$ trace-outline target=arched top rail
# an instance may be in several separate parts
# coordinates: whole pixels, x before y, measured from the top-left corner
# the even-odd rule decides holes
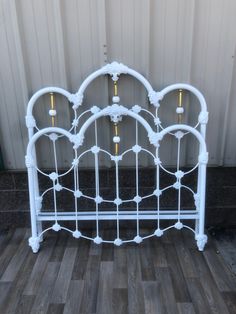
[[[198,140],[201,147],[202,154],[203,153],[207,153],[207,149],[205,140],[204,139],[204,138],[199,131],[192,127],[188,125],[182,124],[177,124],[164,128],[159,134],[161,140],[165,135],[169,134],[174,131],[180,131],[180,130],[189,132],[193,134]]]
[[[113,81],[117,81],[118,80],[120,75],[122,74],[126,74],[130,75],[135,78],[143,84],[147,91],[150,102],[154,105],[156,104],[155,94],[156,94],[151,85],[145,77],[138,72],[121,63],[116,62],[112,62],[95,71],[86,78],[81,85],[77,93],[79,95],[82,97],[86,89],[91,82],[99,76],[108,74],[112,77]]]
[[[146,120],[138,114],[127,108],[123,106],[116,105],[112,105],[107,107],[90,117],[82,126],[79,132],[76,136],[78,136],[79,141],[83,141],[85,133],[89,126],[97,119],[103,116],[109,116],[113,119],[118,116],[126,115],[131,117],[135,119],[140,122],[147,131],[150,143],[157,147],[159,141],[167,134],[171,133],[173,131],[181,131],[179,130],[187,131],[193,134],[198,140],[200,144],[202,153],[206,153],[207,151],[206,144],[204,138],[201,133],[194,128],[188,125],[182,124],[178,124],[170,126],[164,129],[160,132],[155,132]]]
[[[33,110],[34,105],[39,98],[44,95],[50,93],[56,93],[60,94],[64,96],[71,102],[73,101],[73,94],[72,94],[65,90],[61,88],[57,87],[46,87],[39,90],[35,93],[33,95],[29,101],[28,103],[27,110],[27,116],[32,116]]]
[[[162,100],[166,94],[170,93],[172,91],[181,89],[183,90],[187,90],[194,94],[197,98],[199,101],[201,108],[201,112],[207,113],[207,107],[205,99],[201,92],[196,88],[193,86],[189,84],[183,83],[176,83],[178,84],[173,84],[166,87],[159,92],[159,100]]]
[[[82,83],[78,91],[74,94],[69,92],[64,89],[57,87],[46,87],[41,89],[34,94],[31,98],[28,104],[27,109],[27,116],[32,117],[33,108],[38,98],[45,94],[50,93],[57,93],[62,95],[66,97],[69,102],[73,103],[73,109],[77,109],[82,103],[85,90],[91,82],[99,76],[109,74],[115,82],[116,82],[121,74],[128,74],[135,78],[143,84],[147,91],[149,100],[155,107],[159,107],[159,102],[163,99],[165,95],[172,91],[181,89],[189,91],[195,95],[199,101],[201,108],[201,112],[203,116],[200,120],[204,121],[203,124],[207,124],[207,115],[208,115],[206,102],[204,97],[200,91],[192,85],[184,83],[179,83],[170,85],[166,87],[159,92],[154,91],[151,85],[147,79],[143,75],[136,71],[121,63],[113,62],[108,64],[97,70],[88,76]]]
[[[27,150],[27,156],[31,156],[32,152],[32,150],[36,141],[43,135],[50,133],[57,133],[66,136],[72,143],[73,141],[73,135],[69,132],[64,129],[57,127],[48,127],[39,131],[33,135],[30,139],[28,143]]]
[[[182,131],[187,131],[191,133],[196,137],[199,142],[201,149],[201,153],[203,156],[203,158],[206,158],[207,150],[206,144],[204,139],[200,132],[190,126],[183,124],[173,125],[168,127],[164,129],[160,132],[154,132],[153,130],[146,120],[134,112],[122,106],[118,106],[120,107],[119,112],[120,115],[127,115],[135,119],[140,122],[147,131],[150,143],[155,146],[159,146],[159,141],[161,141],[165,135],[170,134],[170,132],[184,130]],[[27,153],[26,157],[30,159],[32,158],[32,154],[34,145],[37,140],[43,135],[50,133],[58,133],[67,137],[71,143],[73,143],[75,149],[82,145],[84,139],[84,135],[89,126],[97,119],[103,116],[111,115],[111,111],[106,108],[90,117],[83,125],[80,130],[78,134],[74,135],[67,131],[61,128],[55,127],[51,127],[45,128],[39,131],[33,135],[28,144],[27,149]]]
[[[121,105],[113,104],[115,105],[109,106],[105,108],[96,113],[92,116],[86,120],[86,121],[82,126],[78,134],[76,135],[80,137],[80,138],[84,137],[84,134],[88,128],[94,121],[103,116],[110,116],[112,121],[118,117],[123,116],[129,116],[133,118],[141,123],[148,133],[148,134],[155,133],[149,124],[143,117],[131,110]]]

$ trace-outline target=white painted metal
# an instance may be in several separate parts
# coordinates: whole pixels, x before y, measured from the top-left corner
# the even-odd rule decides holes
[[[123,243],[134,242],[139,243],[148,238],[155,236],[162,236],[164,232],[171,228],[181,229],[185,227],[189,229],[194,233],[198,248],[202,252],[207,241],[204,231],[206,172],[206,165],[208,161],[208,155],[205,140],[206,125],[208,120],[208,114],[205,100],[202,94],[193,86],[186,84],[177,84],[171,85],[159,92],[154,91],[150,83],[139,73],[117,62],[113,62],[90,74],[81,85],[77,93],[71,94],[61,88],[49,87],[40,90],[33,95],[28,105],[26,119],[26,124],[28,129],[29,141],[25,161],[28,169],[30,204],[32,235],[28,241],[34,253],[38,251],[44,233],[51,229],[57,231],[64,229],[71,233],[76,238],[82,237],[93,241],[98,244],[103,242],[112,243],[119,246]],[[155,114],[138,105],[134,105],[131,109],[119,104],[120,99],[118,95],[112,98],[114,103],[104,108],[94,106],[78,115],[76,110],[82,106],[85,91],[89,84],[99,76],[109,74],[113,81],[118,81],[122,74],[128,74],[140,81],[146,88],[149,100],[155,109]],[[167,93],[181,89],[185,89],[194,94],[200,103],[200,111],[197,125],[193,127],[185,124],[175,124],[164,128],[158,116],[158,110],[160,106],[160,102]],[[72,105],[74,113],[72,127],[68,130],[58,127],[47,127],[40,130],[37,126],[33,113],[34,105],[40,96],[52,92],[64,95]],[[99,146],[98,119],[109,116],[112,123],[117,123],[127,116],[135,120],[135,137],[131,147],[116,155]],[[136,195],[128,199],[122,199],[120,195],[119,174],[120,161],[129,153],[135,154],[135,177]],[[106,154],[115,166],[115,173],[116,179],[114,199],[107,199],[101,196],[99,173],[99,153]],[[150,195],[139,196],[139,157],[140,151],[148,154],[156,168],[156,185]],[[86,194],[80,190],[80,181],[79,176],[81,158],[89,153],[94,156],[95,182],[93,187],[96,191],[95,197]],[[184,173],[180,167],[181,140],[189,134],[193,135],[198,142],[198,162],[192,169]],[[53,146],[54,166],[55,170],[49,174],[44,173],[37,165],[36,151],[35,146],[38,140],[46,135]],[[177,150],[176,171],[172,172],[164,167],[160,159],[159,150],[167,135],[178,141]],[[65,173],[60,174],[58,170],[57,149],[61,137],[66,138],[73,145],[74,158],[70,167]],[[63,189],[74,195],[74,209],[71,213],[58,211],[57,196]],[[175,189],[179,195],[175,210],[163,210],[160,206],[160,199],[163,192],[167,193],[171,189]],[[113,219],[116,223],[116,237],[112,240],[102,238],[100,221]],[[123,239],[120,234],[120,220],[136,220],[136,232],[133,238]],[[198,183],[196,192],[182,183],[181,179],[198,167]],[[80,229],[80,221],[91,220],[96,222],[96,234],[94,238],[85,235]],[[190,210],[184,210],[181,206],[182,189],[186,189],[192,196],[195,202],[195,208]],[[156,220],[156,230],[145,235],[140,234],[140,224],[142,220]],[[38,184],[38,172],[51,179],[52,187],[40,194]],[[172,175],[174,180],[173,184],[160,189],[160,168]],[[141,201],[151,197],[157,197],[157,206],[155,210],[144,210],[140,208]],[[53,191],[53,211],[45,212],[42,207],[43,199],[49,191]],[[150,149],[143,147],[139,141],[139,129],[141,125],[144,129],[150,144],[154,149],[155,153]],[[94,201],[95,210],[88,212],[78,206],[77,200],[83,198]],[[61,177],[71,172],[74,177],[74,190],[61,185]],[[84,143],[88,132],[94,125],[95,143],[89,148],[84,148]],[[136,210],[123,209],[119,207],[129,202],[136,202]],[[155,131],[141,113],[148,113],[154,119]],[[75,229],[70,229],[63,226],[63,221],[75,221]],[[174,220],[175,222],[164,229],[159,223],[163,220]],[[195,220],[195,230],[182,222],[187,219]],[[102,203],[109,203],[112,209],[106,212],[100,208]],[[42,221],[52,222],[51,228],[43,229]],[[80,116],[91,114],[81,125]],[[113,142],[118,143],[123,139],[117,136]]]

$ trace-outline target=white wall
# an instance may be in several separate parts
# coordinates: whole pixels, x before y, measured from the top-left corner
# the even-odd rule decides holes
[[[158,90],[172,83],[183,82],[192,84],[201,90],[206,98],[210,114],[207,136],[208,147],[210,154],[210,165],[236,165],[235,125],[236,119],[236,66],[234,61],[236,36],[236,0],[118,0],[114,1],[98,0],[0,0],[0,141],[6,168],[11,169],[23,169],[25,151],[27,143],[27,135],[24,118],[27,102],[33,93],[44,86],[51,85],[59,86],[75,92],[86,76],[107,62],[117,60],[139,71],[150,80],[153,87]],[[90,89],[86,97],[84,107],[93,104],[108,104],[112,92],[106,78],[97,81]],[[124,78],[119,89],[127,105],[137,103],[147,106],[145,93],[136,82]],[[61,107],[58,124],[65,125],[69,123],[70,110],[59,98],[57,107]],[[40,121],[47,119],[49,100],[44,97],[44,101],[38,104],[37,115]],[[185,106],[189,108],[189,114],[185,116],[188,121],[193,121],[196,105],[194,99],[185,95]],[[186,146],[185,163],[190,164],[194,162],[195,148],[190,141]],[[108,120],[104,118],[103,142],[111,144],[111,126]],[[67,166],[70,161],[70,152],[68,147],[60,151],[60,166]],[[40,162],[43,167],[51,167],[50,152],[45,148],[45,153]],[[163,121],[175,121],[176,115],[163,107]],[[167,164],[172,164],[174,159],[171,149],[164,149],[163,154]],[[169,102],[177,102],[176,95],[172,95]],[[83,166],[92,165],[88,158]],[[128,146],[130,139],[126,132],[126,141]],[[143,165],[149,162],[143,159]],[[141,140],[146,141],[142,134]]]

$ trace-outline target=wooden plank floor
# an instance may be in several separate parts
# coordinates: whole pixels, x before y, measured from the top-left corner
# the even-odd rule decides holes
[[[35,313],[55,314],[66,313],[100,313],[104,314],[125,313],[171,313],[217,313],[221,314],[236,313],[236,278],[216,248],[215,241],[211,238],[203,254],[197,251],[192,234],[185,230],[181,231],[173,230],[168,233],[162,238],[155,238],[144,241],[141,245],[131,244],[117,247],[107,244],[98,246],[86,240],[81,239],[77,240],[64,232],[48,234],[38,254],[33,254],[27,244],[29,229],[16,229],[0,236],[0,313]]]

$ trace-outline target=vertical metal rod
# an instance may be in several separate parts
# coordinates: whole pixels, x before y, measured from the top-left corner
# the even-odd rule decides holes
[[[55,223],[58,223],[57,214],[57,202],[56,193],[55,186],[55,182],[53,179],[53,194],[54,208],[55,219]]]
[[[199,164],[198,167],[198,173],[197,188],[197,193],[198,197],[200,197],[201,183],[201,168]],[[199,232],[199,219],[196,219],[195,222],[195,234],[198,234]],[[198,153],[201,153],[201,149],[200,147],[200,152]],[[199,210],[199,208],[196,208],[196,210]]]
[[[118,90],[117,81],[114,81],[114,96],[118,96]],[[118,124],[116,121],[114,124],[114,133],[117,138],[118,135]],[[119,153],[119,143],[116,142],[115,145],[115,155],[117,156]]]
[[[156,190],[159,191],[160,191],[160,167],[159,163],[157,163],[156,168]],[[157,198],[157,228],[159,231],[160,227],[160,195],[158,195]],[[158,146],[155,150],[155,156],[158,161],[159,159],[159,150]],[[155,117],[158,118],[158,108],[156,108],[155,111]],[[156,127],[156,132],[159,132],[159,124],[157,124]]]
[[[78,166],[75,166],[74,169],[74,189],[76,192],[79,188],[78,181]],[[76,231],[78,231],[78,200],[76,196],[74,197],[75,203],[75,212],[76,218],[75,223]],[[75,160],[77,157],[77,151],[75,151]]]
[[[77,164],[74,168],[74,191],[80,190],[79,189],[79,173],[78,166]],[[78,230],[78,198],[76,197],[74,197],[75,205],[75,211],[76,217],[75,226],[77,232]],[[74,149],[74,158],[76,161],[78,157],[77,150],[78,149]],[[75,114],[74,118],[76,121],[77,117],[77,112],[78,111],[74,110],[74,114]],[[75,125],[74,130],[74,134],[78,133],[77,132],[77,128]]]
[[[54,95],[51,91],[50,96],[50,104],[51,110],[54,110],[55,108],[55,102]],[[55,126],[55,118],[53,115],[51,118],[51,122],[53,127]]]
[[[37,222],[36,213],[35,194],[34,193],[35,191],[33,182],[34,180],[34,170],[31,166],[29,169],[28,167],[28,175],[29,189],[30,207],[31,221],[31,225],[32,237],[35,238],[38,236],[38,235],[37,225],[36,220]]]
[[[199,222],[199,235],[204,235],[205,216],[205,198],[206,180],[206,165],[204,164],[200,164],[201,179],[200,192],[200,205]]]
[[[118,123],[114,123],[114,132],[115,136],[118,136]],[[117,156],[119,153],[119,144],[117,143],[115,143],[115,155]]]
[[[34,145],[32,150],[32,154],[35,164],[35,166],[32,171],[33,171],[33,178],[31,184],[33,184],[34,188],[34,198],[38,198],[39,196],[39,185],[38,180],[37,163],[37,158],[35,145]],[[41,221],[37,221],[36,226],[37,233],[40,234],[42,231],[42,223]],[[28,130],[28,136],[29,140],[33,137],[34,133],[34,127],[29,127]],[[43,236],[41,236],[41,241],[43,240]],[[30,190],[30,187],[29,188]],[[31,201],[30,202],[31,204]]]
[[[178,178],[177,181],[179,184],[180,185],[178,191],[178,222],[180,222],[180,218],[181,202],[181,179]],[[177,171],[179,171],[180,165],[179,167],[180,163],[180,144],[181,139],[179,137],[178,140],[178,146],[177,150],[178,148],[177,157]]]
[[[118,90],[117,81],[114,81],[114,96],[118,96]]]
[[[182,107],[183,95],[183,90],[181,89],[179,89],[178,100],[178,107]],[[179,114],[178,115],[178,123],[182,123],[182,113],[181,113]]]
[[[36,166],[33,170],[33,181],[34,187],[35,197],[37,197],[39,196],[39,192],[38,175],[36,167],[37,169],[37,159],[35,145],[33,146],[32,155]],[[28,134],[29,140],[33,137],[34,133],[34,128],[32,127],[28,129]]]
[[[74,197],[75,205],[75,219],[76,217],[75,222],[76,232],[78,229],[78,217],[77,213],[78,215],[77,210],[77,199],[78,198]],[[77,181],[76,170],[76,166],[74,169],[74,189],[76,192],[77,188]]]
[[[117,160],[115,164],[116,168],[116,199],[119,199],[119,173],[118,166],[118,162]],[[117,226],[117,237],[119,240],[119,206],[117,203],[116,207],[117,215],[117,222],[116,220]]]
[[[156,169],[156,187],[157,191],[160,191],[160,168],[159,164],[157,164]],[[160,197],[158,194],[157,199],[157,229],[160,229]],[[156,157],[158,160],[159,156],[159,150],[160,149],[156,148]]]
[[[156,108],[155,111],[155,117],[158,118],[158,108]],[[156,127],[156,131],[159,132],[159,124],[157,124]]]
[[[99,197],[100,192],[99,189],[99,170],[98,157],[98,153],[95,153],[95,173],[96,189],[96,197]],[[99,237],[99,211],[98,213],[99,209],[98,202],[96,202],[96,236]]]
[[[57,159],[56,144],[54,140],[53,142],[53,151],[54,157],[55,171],[57,174],[58,176],[58,168]],[[59,182],[58,178],[56,179],[57,183]]]
[[[136,152],[135,155],[135,160],[136,176],[136,196],[139,196],[139,184],[138,167],[139,167],[138,162],[138,152]],[[139,236],[139,230],[140,232],[139,223],[139,204],[137,201],[136,206],[136,213],[137,219],[136,217],[137,221],[136,219],[137,236]],[[136,121],[136,145],[138,145],[138,121]]]
[[[97,129],[97,120],[95,120],[94,124],[95,130],[94,128],[95,136],[95,145],[98,146],[98,136],[97,132],[98,134]]]

